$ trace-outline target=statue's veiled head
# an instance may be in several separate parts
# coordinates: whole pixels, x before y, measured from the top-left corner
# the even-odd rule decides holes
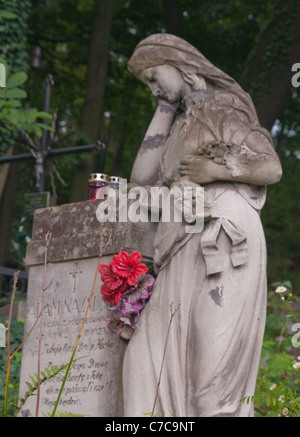
[[[247,107],[249,112],[256,118],[256,112],[250,97],[239,85],[234,79],[215,66],[208,60],[194,47],[186,41],[176,36],[164,33],[151,35],[140,42],[135,49],[128,63],[128,69],[141,81],[148,84],[145,79],[145,71],[154,67],[165,65],[169,65],[174,67],[181,72],[184,81],[191,86],[192,91],[200,91],[204,89],[208,86],[212,89],[216,90],[222,90],[236,95]]]
[[[171,65],[180,70],[185,80],[192,86],[194,90],[203,89],[203,78],[218,88],[231,88],[236,82],[229,76],[217,68],[209,61],[194,47],[183,39],[173,35],[163,33],[152,35],[141,41],[137,46],[128,64],[129,69],[138,79],[143,80],[142,74],[145,69],[161,65]]]

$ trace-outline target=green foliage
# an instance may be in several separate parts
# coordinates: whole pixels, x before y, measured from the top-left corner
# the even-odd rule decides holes
[[[300,89],[294,89],[290,94],[286,107],[282,113],[276,130],[274,130],[274,141],[276,150],[280,157],[283,169],[283,175],[280,183],[268,187],[267,194],[267,201],[262,211],[262,221],[264,226],[268,249],[268,273],[269,281],[272,282],[278,279],[284,280],[284,278],[289,277],[293,284],[295,289],[294,293],[298,295],[300,288],[300,265],[299,260],[300,255],[299,246],[300,224],[299,218],[300,212],[300,205],[298,200],[300,197],[300,168],[299,151],[300,115]]]
[[[294,359],[292,355],[285,352],[278,352],[277,348],[278,343],[275,339],[271,341],[265,340],[263,345],[262,358],[263,363],[259,369],[257,385],[254,398],[254,403],[257,416],[268,417],[278,413],[285,407],[290,410],[297,409],[300,413],[300,396],[299,391],[300,375],[299,370],[293,368]],[[284,395],[284,402],[279,401],[279,396]],[[276,384],[276,390],[270,389]],[[271,412],[269,409],[271,406]]]
[[[41,371],[40,375],[40,379],[39,381],[38,376],[36,373],[32,376],[33,375],[29,375],[31,382],[27,381],[26,382],[28,389],[25,394],[23,398],[19,398],[19,403],[17,409],[17,411],[21,411],[20,410],[24,405],[29,397],[33,395],[37,391],[38,385],[38,384],[42,384],[47,381],[53,378],[66,371],[68,364],[63,364],[59,366],[55,365],[52,365],[48,368],[44,369],[44,371]]]
[[[17,15],[11,12],[4,10],[0,10],[0,21],[4,20],[5,19],[7,20],[12,19],[16,19],[17,17]]]
[[[22,2],[0,0],[0,59],[5,59],[5,63],[11,74],[21,71],[27,72],[28,68],[28,61],[29,57],[26,45],[26,36],[27,20],[29,16],[31,8],[31,0],[22,0]],[[0,115],[0,153],[6,150],[15,143],[15,134],[14,130],[9,129],[5,124],[7,117],[16,122],[17,116],[12,110],[11,118],[8,114],[2,114],[7,111],[1,106],[0,107],[2,118]],[[16,105],[19,107],[15,97],[11,100],[10,105]],[[7,112],[11,112],[8,108]]]
[[[10,67],[11,72],[24,71],[28,70],[28,60],[29,56],[26,47],[26,36],[25,38],[28,17],[31,11],[31,0],[22,0],[22,2],[2,0],[0,0],[0,56],[5,59]]]
[[[76,414],[69,412],[58,412],[53,416],[56,417],[87,417],[84,415]],[[43,416],[46,417],[52,417],[52,414],[50,413],[43,413]]]
[[[39,384],[42,384],[63,373],[67,370],[69,364],[52,365],[40,372],[40,379],[38,382],[38,376],[35,372],[33,375],[29,375],[30,380],[25,382],[28,389],[23,397],[19,399],[19,381],[21,366],[21,360],[22,354],[19,350],[15,356],[14,356],[10,371],[9,394],[9,406],[7,414],[8,417],[16,416],[21,409],[22,409],[29,397],[35,395]],[[20,319],[12,318],[11,325],[11,338],[10,345],[12,350],[15,350],[21,343],[23,339],[24,321]],[[5,381],[6,369],[6,360],[5,349],[0,348],[0,372],[1,380]],[[1,383],[0,390],[0,416],[1,418],[2,405],[4,401],[4,387]],[[54,416],[63,417],[74,417],[79,415],[67,412],[59,412]],[[0,318],[0,322],[7,326],[8,320]],[[45,417],[50,417],[52,413],[43,413]],[[73,360],[75,363],[77,360]]]
[[[243,402],[256,402],[265,405],[266,409],[268,410],[264,417],[278,417],[294,416],[299,417],[300,409],[300,396],[295,397],[293,391],[288,387],[284,385],[282,386],[276,386],[274,383],[269,389],[269,394],[264,393],[262,394],[259,393],[254,396],[246,397],[241,400]]]
[[[25,109],[25,110],[21,108],[22,104],[21,101],[27,97],[26,91],[19,87],[27,81],[27,74],[24,72],[17,72],[7,76],[6,88],[0,89],[0,121],[9,131],[17,133],[24,130],[28,134],[35,134],[39,139],[42,135],[42,129],[52,130],[53,129],[40,121],[46,119],[52,119],[51,115],[41,111],[39,111],[35,108]],[[6,144],[1,144],[0,146],[5,148]]]
[[[18,351],[14,357],[12,363],[10,374],[9,389],[9,396],[10,404],[8,407],[8,415],[13,416],[15,413],[15,409],[13,405],[17,405],[18,401],[19,391],[19,380],[20,376],[21,364],[22,352]],[[24,324],[24,320],[13,317],[11,323],[11,329],[10,342],[12,351],[16,350],[21,343],[23,339]],[[0,416],[3,409],[4,401],[4,397],[5,381],[7,358],[6,353],[6,349],[0,347],[0,382],[1,380],[0,389]],[[0,318],[0,323],[7,327],[8,322],[7,318]]]
[[[300,354],[300,350],[292,347],[290,328],[292,324],[300,320],[300,299],[293,296],[290,280],[283,283],[277,282],[270,285],[274,290],[283,285],[287,290],[282,293],[274,291],[269,291],[268,302],[268,313],[264,338],[261,356],[261,362],[258,374],[256,389],[254,396],[247,396],[240,401],[245,402],[254,402],[256,416],[264,417],[285,416],[300,416],[300,394],[299,390],[300,382],[300,370],[294,367],[295,361]]]

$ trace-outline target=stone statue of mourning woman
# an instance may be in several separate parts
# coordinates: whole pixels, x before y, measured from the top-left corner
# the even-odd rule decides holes
[[[169,34],[154,34],[139,43],[129,61],[129,70],[140,80],[146,84],[157,98],[157,108],[139,150],[132,170],[131,183],[142,186],[192,187],[199,186],[204,187],[205,203],[205,223],[201,232],[187,234],[185,223],[159,223],[154,243],[154,265],[157,277],[153,293],[142,314],[134,334],[127,347],[123,370],[125,416],[142,416],[152,410],[159,378],[170,317],[170,304],[178,310],[172,321],[155,409],[155,414],[164,415],[209,417],[226,416],[241,417],[253,415],[253,405],[239,402],[245,396],[254,394],[265,325],[267,284],[266,279],[266,246],[260,215],[266,196],[266,186],[278,182],[281,177],[281,165],[273,146],[269,132],[260,126],[252,100],[233,79],[210,63],[198,50],[182,39]]]

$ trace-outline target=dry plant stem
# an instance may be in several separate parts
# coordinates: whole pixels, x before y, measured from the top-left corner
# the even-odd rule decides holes
[[[38,417],[39,410],[40,394],[40,365],[41,349],[42,339],[43,317],[43,311],[41,312],[40,323],[39,339],[38,350],[38,363],[37,376],[38,374],[37,381],[37,390],[36,411],[35,416]],[[52,234],[49,230],[45,236],[45,242],[44,263],[43,280],[42,299],[42,303],[41,305],[43,309],[44,307],[44,294],[47,287],[46,286],[46,275],[47,263],[48,249],[50,242]]]
[[[163,355],[160,372],[159,378],[156,390],[155,398],[152,411],[151,413],[151,417],[153,417],[156,404],[158,396],[159,388],[161,380],[162,372],[165,359],[166,352],[168,341],[170,330],[173,319],[175,315],[179,309],[180,305],[180,302],[177,308],[173,311],[173,302],[170,306],[170,310],[171,314],[169,325],[167,333]]]
[[[7,332],[7,363],[6,382],[5,389],[4,410],[4,416],[7,416],[8,393],[8,390],[10,371],[11,358],[10,353],[10,328],[12,316],[13,303],[14,301],[15,293],[18,279],[19,271],[18,271],[14,273],[14,277],[12,289],[12,293],[10,307],[8,323]]]
[[[300,417],[296,410],[290,407],[287,408],[294,413],[296,417]]]
[[[12,361],[12,359],[24,344],[25,343],[27,339],[30,335],[33,330],[41,317],[42,313],[46,307],[45,305],[40,312],[36,320],[31,328],[27,334],[24,338],[23,340],[13,353],[10,358]]]
[[[103,248],[103,237],[105,229],[100,233],[100,246],[99,257],[94,277],[92,288],[90,295],[85,313],[75,344],[70,360],[68,364],[62,384],[52,412],[51,417],[55,416],[58,405],[67,379],[69,373],[74,360],[74,358],[82,333],[86,320],[87,316],[92,300],[94,293],[96,281],[98,273],[98,266],[104,250],[110,244],[112,235],[112,230],[110,230],[108,240],[104,249]]]

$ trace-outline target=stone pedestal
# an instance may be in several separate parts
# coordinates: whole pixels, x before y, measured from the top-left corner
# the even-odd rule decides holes
[[[139,250],[145,261],[152,261],[154,231],[152,223],[98,223],[95,212],[100,201],[95,200],[37,210],[34,219],[32,240],[28,246],[26,259],[29,270],[28,290],[25,329],[25,335],[30,330],[41,311],[43,290],[45,242],[45,236],[49,230],[52,234],[47,253],[44,299],[45,308],[43,312],[40,363],[41,371],[52,365],[58,365],[69,362],[87,306],[99,260],[100,242],[100,234],[103,234],[103,247],[111,239],[104,251],[100,262],[109,262],[114,254],[123,249],[128,251]],[[57,411],[76,413],[94,417],[117,417],[123,415],[122,394],[122,361],[127,342],[116,338],[107,328],[105,318],[110,315],[100,293],[101,281],[98,273],[95,290],[75,357],[77,361],[73,364]],[[37,373],[40,326],[38,322],[24,346],[21,373],[20,394],[22,398],[27,390],[26,380],[31,382],[30,375]],[[64,374],[43,383],[41,387],[39,414],[52,412]],[[22,409],[21,415],[35,415],[36,396],[30,396]]]

